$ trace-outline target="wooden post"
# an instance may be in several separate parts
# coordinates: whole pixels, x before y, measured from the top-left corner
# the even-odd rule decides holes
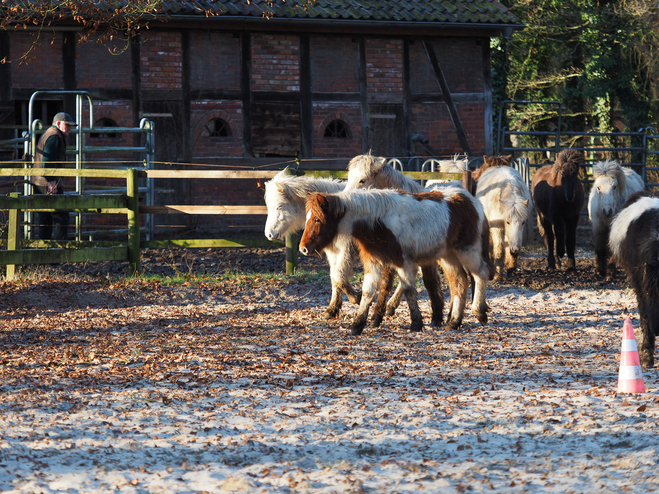
[[[286,250],[286,274],[295,274],[298,266],[298,242],[297,233],[291,233],[286,236],[285,242]],[[295,171],[287,167],[287,174],[291,175],[295,175]]]
[[[463,170],[462,173],[462,184],[463,188],[464,188],[471,193],[473,192],[472,189],[472,180],[471,171],[469,170]]]
[[[128,248],[129,276],[138,276],[141,270],[140,259],[140,236],[139,213],[138,178],[137,169],[128,169],[126,173],[127,199],[128,239]]]
[[[8,235],[7,250],[18,250],[19,244],[19,231],[20,231],[18,219],[20,215],[20,211],[17,209],[10,209],[9,212]],[[15,278],[15,265],[7,265],[6,270],[6,279],[12,282]],[[18,193],[10,193],[10,197],[18,197]]]

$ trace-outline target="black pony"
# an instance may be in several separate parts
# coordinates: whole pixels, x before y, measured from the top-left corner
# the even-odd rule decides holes
[[[609,239],[609,246],[616,263],[624,269],[636,294],[640,319],[641,333],[639,348],[639,357],[643,366],[650,368],[654,366],[655,337],[659,334],[659,196],[656,192],[640,191],[630,196],[619,213],[612,222]]]
[[[557,156],[554,165],[545,165],[535,172],[531,185],[531,190],[537,213],[538,226],[540,233],[543,237],[548,251],[548,267],[554,270],[567,249],[567,270],[575,270],[575,257],[576,231],[584,200],[584,190],[579,178],[579,167],[585,161],[582,153],[573,149],[564,149]],[[556,259],[554,255],[554,237],[556,250]]]

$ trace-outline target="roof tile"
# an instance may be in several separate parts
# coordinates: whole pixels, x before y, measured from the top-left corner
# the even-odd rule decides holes
[[[394,22],[420,22],[494,24],[520,24],[519,20],[510,10],[497,0],[316,0],[306,9],[302,8],[303,0],[278,0],[272,4],[269,0],[250,0],[249,4],[244,0],[169,0],[164,4],[169,14],[204,16],[206,10],[213,11],[222,16],[237,16],[262,17],[265,12],[272,12],[275,19],[334,19],[350,21],[355,20],[374,20]]]

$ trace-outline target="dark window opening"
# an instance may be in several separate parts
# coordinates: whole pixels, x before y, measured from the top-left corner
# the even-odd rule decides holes
[[[90,135],[91,138],[108,139],[118,139],[122,136],[120,133],[110,132],[91,132]],[[108,127],[118,127],[116,122],[109,118],[101,118],[94,124],[94,128],[101,127],[99,128]]]
[[[202,134],[205,137],[232,137],[231,129],[229,125],[225,120],[218,118],[214,118],[205,124]]]
[[[324,138],[340,138],[347,139],[351,138],[350,130],[347,124],[340,120],[332,120],[327,126],[324,133]]]

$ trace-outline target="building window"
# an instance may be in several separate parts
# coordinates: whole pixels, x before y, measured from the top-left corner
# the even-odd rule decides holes
[[[231,129],[228,123],[224,120],[220,118],[214,118],[207,122],[204,127],[202,131],[202,136],[207,137],[232,137]]]
[[[121,134],[114,132],[91,132],[90,135],[91,138],[108,139],[117,139],[121,138]],[[117,123],[113,120],[109,118],[101,118],[94,124],[94,128],[101,127],[99,128],[110,127],[118,127]]]
[[[324,133],[324,138],[335,138],[350,139],[351,137],[350,130],[347,124],[341,120],[332,120],[327,126]]]

